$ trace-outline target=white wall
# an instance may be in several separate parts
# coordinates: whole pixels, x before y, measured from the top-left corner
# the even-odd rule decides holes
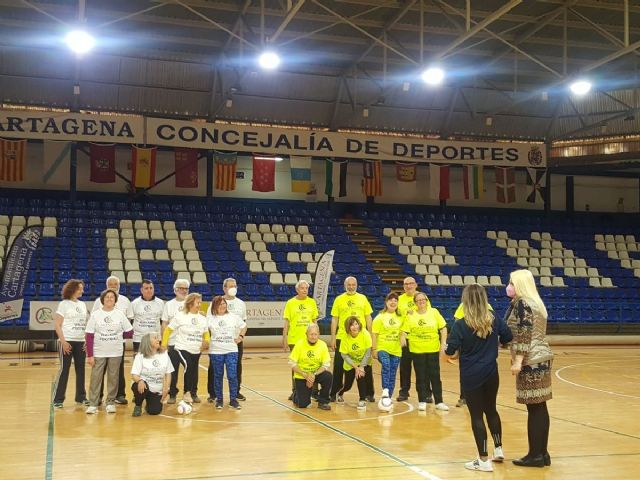
[[[638,197],[639,181],[634,179],[598,177],[576,177],[574,179],[575,211],[583,211],[588,203],[592,212],[615,212],[619,197],[624,199],[625,212],[635,212],[639,211]],[[446,203],[452,206],[512,208],[541,210],[545,207],[542,202],[531,204],[527,202],[526,171],[516,170],[516,203],[507,205],[496,202],[495,170],[488,167],[484,169],[485,194],[482,200],[464,200],[462,167],[452,167],[450,178],[451,199]],[[394,164],[386,163],[383,167],[383,195],[376,198],[376,204],[438,205],[439,201],[429,198],[429,170],[426,164],[418,165],[416,184],[401,184],[396,180]],[[237,172],[244,172],[244,179],[237,179],[237,189],[232,192],[214,191],[214,197],[225,198],[279,199],[306,201],[306,195],[291,192],[290,183],[289,160],[276,163],[276,191],[265,193],[251,191],[252,162],[250,157],[242,156],[238,160]],[[68,190],[68,185],[57,187],[49,186],[43,183],[42,143],[29,143],[27,150],[26,180],[20,183],[0,182],[0,187],[12,188]],[[101,184],[89,182],[89,157],[79,151],[78,162],[77,189],[81,191],[126,193],[127,183],[119,178],[112,184]],[[175,189],[175,180],[171,178],[149,192],[158,195],[206,196],[206,158],[199,161],[199,186],[195,189]],[[362,163],[358,161],[350,161],[348,167],[347,196],[335,201],[345,203],[362,203],[366,201],[361,189]],[[565,176],[553,175],[551,180],[552,210],[565,210]],[[327,198],[324,193],[325,183],[325,161],[313,160],[312,165],[312,180],[317,190],[317,201],[324,202]],[[174,156],[172,151],[158,151],[156,180],[174,171]],[[127,146],[117,148],[116,171],[130,178],[131,149]]]

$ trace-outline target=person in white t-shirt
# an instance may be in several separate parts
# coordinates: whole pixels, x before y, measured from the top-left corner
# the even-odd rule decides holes
[[[202,352],[208,351],[210,336],[206,318],[200,311],[202,296],[198,293],[191,293],[185,298],[183,310],[177,313],[163,333],[162,346],[167,347],[172,332],[175,332],[175,347],[180,357],[180,361],[184,368],[184,389],[183,400],[188,403],[194,403],[195,390],[198,380],[199,359]]]
[[[161,339],[161,318],[164,307],[164,301],[155,296],[154,284],[151,280],[145,279],[142,283],[140,290],[141,296],[133,300],[130,304],[127,314],[128,318],[133,318],[133,335],[134,357],[138,353],[141,340],[144,335],[148,333],[156,333]]]
[[[106,288],[115,291],[118,295],[116,306],[114,307],[118,309],[130,319],[133,318],[128,315],[130,304],[130,300],[124,295],[120,295],[120,281],[118,277],[114,276],[109,276],[106,281]],[[124,373],[124,342],[123,345],[123,350],[118,379],[118,387],[115,404],[126,405],[128,402],[126,398],[126,389]],[[92,313],[102,308],[102,301],[97,297],[92,308]],[[104,398],[103,397],[104,384],[100,392],[100,399]]]
[[[229,313],[235,314],[241,318],[246,324],[247,320],[247,312],[245,302],[237,297],[237,284],[235,278],[226,278],[223,283],[224,298],[227,303],[227,309]],[[240,392],[242,380],[242,368],[243,346],[243,341],[247,331],[247,326],[240,331],[241,340],[238,344],[238,365],[237,369],[238,383],[238,387],[237,400],[246,401],[246,397]],[[209,396],[208,403],[215,403],[215,371],[211,362],[208,369],[208,379],[207,384]],[[207,311],[208,317],[211,313],[211,303]]]
[[[173,367],[166,351],[160,351],[161,337],[157,332],[149,332],[142,337],[139,346],[139,352],[135,356],[131,372],[133,382],[131,388],[134,395],[134,401],[135,405],[132,416],[137,417],[142,415],[142,404],[146,401],[145,409],[148,415],[158,415],[162,410],[162,404],[167,398]]]
[[[211,303],[212,314],[207,315],[208,326],[211,333],[211,342],[209,352],[210,362],[213,366],[215,373],[214,381],[215,395],[215,407],[220,410],[223,406],[223,380],[225,368],[229,386],[230,408],[240,409],[241,407],[237,400],[238,386],[237,368],[238,360],[238,345],[242,340],[241,331],[246,328],[246,323],[238,315],[230,313],[227,308],[227,302],[223,296],[215,296]]]
[[[89,393],[90,406],[86,410],[86,414],[95,414],[100,401],[100,394],[103,380],[106,370],[107,384],[107,395],[105,412],[110,413],[116,413],[115,400],[118,388],[118,374],[122,359],[124,347],[123,338],[131,338],[133,333],[133,327],[123,312],[115,307],[118,295],[115,291],[108,289],[101,293],[100,298],[102,309],[92,312],[86,327],[86,341],[87,363],[93,367],[91,377]]]
[[[183,308],[185,298],[189,293],[190,282],[185,279],[177,279],[174,283],[174,289],[175,298],[165,302],[161,318],[162,330],[163,334],[166,328],[176,315]],[[175,349],[175,332],[169,338],[167,351],[174,370],[171,374],[171,384],[170,384],[168,404],[175,404],[178,392],[177,384],[180,362],[180,357],[178,353]],[[197,393],[193,399],[198,404]]]
[[[85,331],[88,315],[85,303],[79,300],[83,294],[84,284],[82,280],[70,279],[64,285],[62,289],[62,299],[54,315],[54,323],[59,342],[60,368],[57,378],[53,404],[54,408],[62,408],[65,396],[72,359],[74,364],[76,381],[75,399],[76,403],[88,406],[85,387]]]

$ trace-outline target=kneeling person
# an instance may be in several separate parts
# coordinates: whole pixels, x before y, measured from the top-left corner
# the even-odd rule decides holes
[[[294,404],[301,408],[306,408],[311,402],[311,392],[315,384],[319,384],[318,408],[325,410],[330,410],[329,401],[329,396],[332,380],[332,376],[329,370],[331,363],[328,347],[324,341],[319,339],[319,328],[317,324],[310,324],[307,328],[305,337],[297,342],[289,357],[295,381],[295,390],[293,400]]]
[[[133,381],[132,388],[135,404],[133,416],[140,416],[142,412],[142,403],[146,401],[145,410],[150,415],[158,415],[162,410],[162,404],[168,396],[171,379],[171,374],[174,370],[170,359],[166,351],[162,352],[159,350],[161,341],[158,333],[152,332],[144,335],[141,340],[139,347],[139,352],[135,356],[131,372]]]

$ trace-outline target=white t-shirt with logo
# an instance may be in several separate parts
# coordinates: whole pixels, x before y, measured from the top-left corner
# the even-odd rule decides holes
[[[211,340],[209,354],[224,354],[238,351],[238,347],[235,341],[241,330],[246,327],[246,323],[240,317],[235,314],[227,313],[221,316],[217,316],[211,315],[207,316],[207,321],[209,329],[211,333]]]
[[[169,324],[175,317],[178,313],[182,311],[184,304],[184,300],[178,300],[175,298],[171,300],[166,302],[165,302],[161,318],[161,322],[166,322]],[[168,343],[169,346],[174,346],[175,342],[176,334],[174,330],[170,336]]]
[[[118,298],[115,307],[127,316],[129,309],[131,301],[124,295],[118,294]],[[92,313],[98,310],[102,309],[103,305],[99,297],[95,301],[92,309]],[[126,316],[130,319],[131,317]]]
[[[86,327],[86,333],[94,333],[94,357],[120,357],[123,353],[123,332],[132,331],[133,327],[123,312],[115,308],[108,312],[102,309],[93,312],[90,317]]]
[[[85,331],[87,323],[88,313],[86,305],[83,301],[75,301],[67,299],[59,303],[56,313],[62,317],[63,317],[62,330],[64,337],[66,341],[85,341]]]
[[[227,312],[238,315],[245,323],[247,320],[247,313],[246,306],[245,302],[237,297],[229,300],[225,296],[225,300],[227,304]],[[207,316],[212,314],[211,307],[212,309],[212,305],[210,302],[207,312]]]
[[[168,356],[167,352],[153,354],[151,357],[144,357],[142,353],[139,353],[135,356],[130,374],[139,376],[147,383],[150,391],[161,394],[165,375],[174,371],[174,369]]]
[[[148,333],[156,333],[160,334],[161,328],[161,318],[164,307],[164,301],[156,297],[149,301],[144,300],[141,296],[131,302],[127,316],[133,319],[133,327],[134,331],[133,338],[133,342],[140,342],[143,336]]]
[[[200,353],[204,333],[207,332],[207,320],[201,313],[186,313],[182,311],[177,313],[171,322],[169,323],[168,328],[172,329],[175,333],[175,348],[178,350],[184,350],[190,353],[195,354]]]

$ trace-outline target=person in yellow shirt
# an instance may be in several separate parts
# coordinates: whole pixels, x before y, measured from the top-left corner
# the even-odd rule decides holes
[[[407,315],[403,322],[401,337],[401,344],[405,347],[408,334],[412,338],[409,346],[416,375],[416,388],[418,395],[418,411],[425,411],[427,403],[427,385],[431,385],[436,405],[436,409],[445,411],[449,410],[448,406],[443,402],[442,385],[440,374],[439,356],[446,346],[447,330],[445,320],[436,308],[430,306],[427,297],[424,293],[419,292],[415,296],[416,311]]]
[[[373,311],[371,306],[366,296],[357,292],[358,283],[355,277],[350,276],[345,279],[344,284],[345,292],[337,297],[334,302],[331,311],[332,320],[331,323],[331,348],[335,352],[333,372],[333,381],[331,395],[331,401],[335,401],[337,392],[343,387],[344,363],[340,351],[340,344],[346,333],[344,329],[345,321],[348,317],[355,316],[360,319],[362,324],[366,324],[367,330],[371,330],[372,319],[371,315]],[[371,395],[366,399],[371,402],[375,401],[372,390]]]
[[[292,351],[297,342],[306,336],[307,327],[311,324],[316,322],[319,315],[316,302],[313,298],[308,297],[309,283],[304,280],[299,280],[295,287],[297,295],[286,302],[283,317],[284,321],[282,345],[283,351]],[[295,388],[295,383],[292,378],[292,394],[289,398],[291,401]]]
[[[318,408],[324,410],[330,410],[329,399],[329,393],[331,388],[332,376],[329,371],[331,360],[327,344],[319,338],[319,328],[317,324],[313,323],[307,327],[305,337],[298,341],[291,352],[289,358],[294,378],[295,388],[293,399],[294,405],[300,408],[307,408],[311,402],[311,393],[315,385],[319,385],[318,400]]]
[[[354,380],[356,380],[359,394],[358,410],[362,410],[366,409],[366,400],[368,396],[372,395],[373,385],[373,380],[371,362],[371,353],[372,343],[371,334],[367,330],[363,328],[362,324],[358,317],[352,316],[345,321],[345,330],[348,334],[341,340],[340,352],[344,362],[345,380],[344,385],[337,393],[337,398],[336,400],[339,404],[344,402],[343,396],[345,392],[349,391],[353,385]]]
[[[381,365],[382,397],[392,397],[395,386],[397,370],[401,360],[402,350],[400,343],[400,332],[402,320],[397,310],[398,304],[398,293],[392,292],[385,297],[385,308],[374,318],[372,326],[372,355],[374,359],[378,360]]]

